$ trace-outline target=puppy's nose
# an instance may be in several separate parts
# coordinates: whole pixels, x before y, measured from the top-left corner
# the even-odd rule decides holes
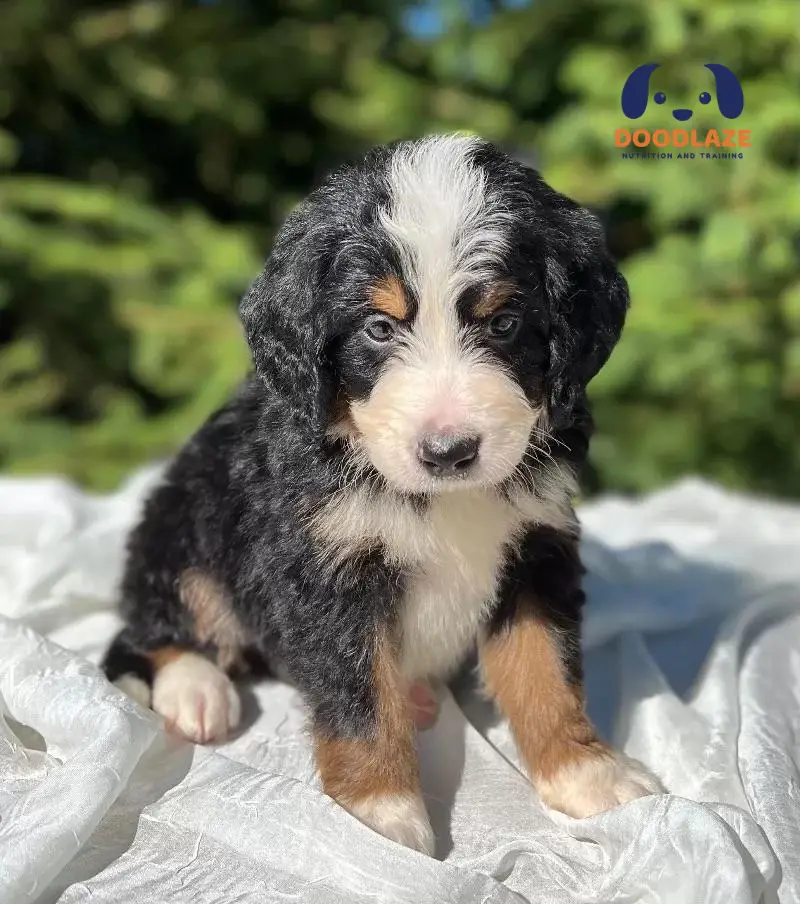
[[[442,477],[460,476],[464,474],[477,458],[480,442],[478,436],[443,432],[428,434],[419,442],[418,457],[424,468],[433,476]]]

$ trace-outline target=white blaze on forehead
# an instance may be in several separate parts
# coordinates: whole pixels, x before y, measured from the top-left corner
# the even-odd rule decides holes
[[[367,399],[354,401],[350,408],[362,448],[373,466],[402,490],[441,492],[471,483],[494,486],[510,475],[524,454],[536,414],[513,375],[474,341],[478,331],[461,330],[457,304],[466,288],[492,280],[508,251],[512,213],[503,203],[501,194],[488,183],[486,172],[473,161],[479,145],[474,138],[438,137],[404,145],[395,151],[388,168],[389,203],[380,214],[381,225],[397,248],[402,279],[418,301],[416,316],[389,358]],[[441,482],[426,472],[417,455],[421,435],[446,428],[473,433],[480,439],[480,453],[469,474],[457,482]]]
[[[382,212],[381,221],[398,249],[404,278],[414,291],[419,303],[415,334],[419,340],[440,347],[457,343],[459,329],[456,305],[459,296],[468,286],[489,275],[491,266],[498,263],[507,248],[505,232],[510,214],[487,196],[486,173],[472,162],[477,143],[472,137],[442,136],[426,139],[403,147],[396,152],[391,162],[389,176],[391,199],[390,209]]]

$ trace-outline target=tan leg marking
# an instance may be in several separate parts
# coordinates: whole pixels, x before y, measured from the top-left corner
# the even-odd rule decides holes
[[[232,609],[228,593],[216,580],[199,568],[189,568],[180,575],[179,590],[181,602],[192,615],[194,619],[196,637],[201,645],[210,644],[217,648],[217,663],[222,670],[226,671],[241,663],[241,652],[245,644],[245,631]]]
[[[178,646],[170,645],[147,652],[144,654],[153,664],[154,670],[157,671],[167,665],[186,653],[187,649]]]
[[[534,617],[522,616],[497,635],[488,639],[482,646],[481,659],[487,687],[508,719],[518,747],[535,787],[548,806],[579,818],[596,814],[638,797],[663,790],[659,782],[640,764],[611,749],[598,738],[585,713],[582,691],[567,681],[556,641],[545,623]]]
[[[398,670],[393,645],[383,634],[377,641],[374,655],[373,678],[376,700],[376,727],[374,736],[368,739],[347,739],[331,737],[319,731],[315,731],[315,755],[325,792],[357,818],[387,838],[425,853],[433,854],[434,839],[421,794],[418,763],[414,743],[414,725],[408,703],[408,689]]]

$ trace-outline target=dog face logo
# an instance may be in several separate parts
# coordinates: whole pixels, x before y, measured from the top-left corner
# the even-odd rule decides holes
[[[632,72],[626,81],[621,94],[621,105],[624,115],[630,119],[638,119],[643,115],[648,105],[650,90],[650,76],[661,64],[649,63],[640,66]],[[717,105],[722,116],[728,119],[735,119],[741,115],[744,105],[742,88],[735,74],[723,64],[709,63],[704,67],[711,71],[715,79]],[[677,108],[672,110],[672,117],[680,122],[688,121],[693,115],[693,109]],[[660,91],[654,94],[652,99],[658,104],[665,104],[668,98],[664,92]],[[702,91],[698,97],[699,102],[705,105],[711,102],[712,96],[708,91]]]

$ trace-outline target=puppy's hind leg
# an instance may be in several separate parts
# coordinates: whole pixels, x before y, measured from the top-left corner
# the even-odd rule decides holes
[[[145,649],[131,642],[129,630],[125,629],[114,640],[102,665],[108,678],[120,689],[142,706],[149,706],[164,717],[169,729],[196,743],[203,743],[222,740],[239,725],[241,710],[238,692],[228,676],[215,664],[199,653],[182,646],[166,645]]]
[[[239,725],[241,714],[240,698],[232,681],[218,666],[197,652],[169,646],[149,652],[148,656],[154,665],[155,673],[152,691],[152,708],[163,716],[168,726],[192,742],[203,743],[222,740]]]

